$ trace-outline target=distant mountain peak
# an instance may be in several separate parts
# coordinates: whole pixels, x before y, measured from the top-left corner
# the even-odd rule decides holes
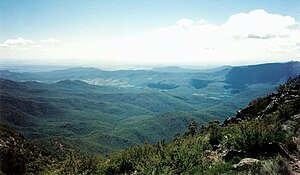
[[[235,88],[239,89],[241,88],[245,88],[249,85],[262,83],[266,83],[277,84],[287,80],[289,77],[293,77],[299,74],[300,72],[300,62],[294,61],[290,62],[282,63],[269,63],[254,65],[240,66],[236,66],[231,69],[226,76],[225,83],[230,84],[231,88]]]
[[[56,84],[72,84],[70,85],[75,84],[77,85],[80,84],[89,85],[85,82],[80,80],[76,80],[64,79],[66,80],[61,80],[56,82]]]

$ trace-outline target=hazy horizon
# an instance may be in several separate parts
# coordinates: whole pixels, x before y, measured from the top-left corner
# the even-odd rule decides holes
[[[263,64],[278,63],[299,62],[300,61],[289,60],[291,61],[277,62],[264,62],[260,63],[232,65],[233,64],[211,65],[188,65],[184,64],[180,65],[166,65],[162,64],[142,65],[117,65],[113,66],[109,65],[97,66],[93,66],[71,65],[49,64],[44,64],[16,63],[0,63],[0,70],[7,70],[15,72],[45,72],[57,70],[61,70],[73,68],[93,68],[102,70],[107,71],[128,70],[149,70],[159,68],[178,68],[196,70],[208,70],[217,68],[228,67],[242,66],[257,65]]]

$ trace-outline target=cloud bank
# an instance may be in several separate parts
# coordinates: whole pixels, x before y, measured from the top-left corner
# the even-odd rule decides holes
[[[154,61],[184,63],[184,62],[199,63],[241,63],[252,62],[277,61],[283,61],[280,59],[300,59],[300,55],[299,51],[294,45],[300,41],[300,30],[299,25],[293,17],[275,14],[271,14],[263,10],[259,9],[246,13],[241,13],[233,15],[222,25],[218,25],[202,20],[196,21],[189,19],[181,19],[171,26],[158,29],[140,37],[133,38],[129,38],[119,45],[117,50],[121,50],[124,56],[128,56],[127,59],[136,58],[150,62]]]
[[[138,36],[126,36],[117,38],[101,40],[97,39],[84,40],[78,39],[78,42],[74,41],[64,45],[60,44],[46,51],[36,50],[34,57],[44,58],[45,60],[54,62],[61,61],[82,64],[91,65],[107,63],[108,64],[212,64],[242,64],[262,62],[300,60],[300,29],[299,22],[290,16],[269,13],[262,9],[258,9],[245,13],[239,13],[231,16],[222,24],[217,25],[205,20],[181,19],[174,23],[174,25],[162,27]],[[14,40],[9,39],[0,45],[1,51],[0,57],[4,57],[7,50],[10,46],[20,45],[25,46],[34,45],[35,42],[21,38]],[[57,43],[61,40],[50,38],[45,40],[41,40],[40,43]],[[30,53],[19,51],[14,54],[25,55],[30,58]]]

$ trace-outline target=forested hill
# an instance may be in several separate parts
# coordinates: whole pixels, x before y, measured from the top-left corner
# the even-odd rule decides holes
[[[197,126],[197,122],[191,122],[188,127],[185,133],[181,135],[176,135],[171,143],[167,143],[163,140],[155,144],[147,144],[130,148],[105,158],[101,157],[82,156],[58,144],[58,150],[66,149],[66,156],[59,158],[52,157],[41,152],[39,157],[32,158],[26,154],[34,155],[37,151],[27,144],[27,141],[22,136],[4,126],[0,127],[2,133],[0,140],[1,162],[6,161],[9,155],[12,161],[9,163],[1,164],[1,172],[10,174],[14,173],[53,174],[293,174],[300,173],[300,75],[289,80],[284,84],[277,87],[277,91],[264,97],[258,98],[253,101],[246,107],[238,111],[234,117],[229,118],[222,123],[215,121],[211,121],[207,126]]]
[[[226,76],[225,82],[232,85],[231,86],[231,87],[236,88],[244,88],[248,85],[262,83],[273,83],[275,84],[279,82],[283,83],[287,78],[296,75],[300,74],[300,62],[295,62],[291,61],[293,62],[281,63],[271,63],[255,65],[243,66],[232,67],[232,68],[228,73]]]

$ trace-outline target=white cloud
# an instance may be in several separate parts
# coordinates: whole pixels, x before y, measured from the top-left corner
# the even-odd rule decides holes
[[[255,39],[269,39],[274,38],[277,36],[273,34],[260,35],[250,34],[246,37],[248,38],[252,39],[250,38]]]
[[[30,40],[25,39],[21,37],[20,37],[16,39],[10,39],[6,40],[3,44],[5,44],[9,46],[24,45],[30,45],[35,44],[35,42]]]
[[[276,14],[271,14],[263,10],[255,10],[248,13],[241,13],[232,15],[223,25],[216,25],[203,20],[197,21],[186,19],[179,20],[173,25],[168,27],[160,28],[138,37],[131,37],[120,40],[115,40],[110,43],[109,42],[104,45],[99,45],[98,49],[95,53],[105,58],[109,58],[108,61],[138,63],[140,62],[151,63],[164,63],[168,64],[187,63],[219,63],[223,64],[272,61],[284,61],[282,59],[288,60],[300,58],[300,53],[295,47],[295,43],[300,42],[300,28],[291,29],[290,26],[297,24],[294,18],[289,16],[284,16]]]
[[[238,64],[279,61],[300,60],[300,52],[299,48],[300,36],[300,32],[299,21],[296,21],[294,17],[269,13],[263,10],[259,9],[245,13],[240,13],[230,16],[227,21],[220,25],[214,24],[204,20],[180,19],[173,25],[156,29],[138,36],[130,36],[107,39],[90,39],[78,38],[76,42],[69,43],[65,42],[58,45],[47,46],[47,50],[37,50],[32,57],[39,58],[51,58],[50,61],[57,62],[75,63],[95,66],[103,64],[158,64]],[[13,52],[20,57],[24,54],[29,57],[31,52]],[[58,42],[55,38],[45,40],[41,40],[41,43]],[[0,47],[7,47],[4,42]],[[4,57],[7,55],[1,54],[0,57]]]
[[[46,46],[44,45],[39,45],[43,43],[44,44],[56,43],[61,42],[61,40],[50,38],[44,40],[40,40],[40,44],[39,44],[34,41],[27,39],[22,38],[24,37],[20,37],[16,39],[8,39],[2,43],[0,43],[0,49],[10,49],[8,50],[17,49],[28,50],[33,49],[37,49],[45,47]],[[51,47],[52,46],[47,46],[46,44],[47,47]]]
[[[5,44],[0,44],[0,49],[3,48],[1,49],[5,48],[9,48],[9,45],[4,43]]]
[[[296,24],[296,22],[294,18],[290,16],[284,16],[276,14],[271,14],[261,9],[257,9],[259,10],[254,10],[248,13],[241,13],[233,15],[228,19],[226,23],[222,26],[227,32],[232,33],[236,35],[247,36],[251,34],[261,37],[269,35],[276,35],[274,36],[285,34],[288,32],[288,27]]]
[[[46,43],[57,43],[62,41],[57,39],[51,38],[47,38],[49,39],[42,40],[39,42]]]

